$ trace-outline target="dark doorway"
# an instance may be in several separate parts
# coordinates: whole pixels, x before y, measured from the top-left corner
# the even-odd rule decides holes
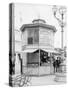
[[[40,51],[40,66],[45,65],[49,63],[49,59],[48,52],[41,50]]]

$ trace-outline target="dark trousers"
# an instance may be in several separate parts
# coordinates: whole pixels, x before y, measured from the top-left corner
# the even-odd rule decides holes
[[[56,67],[54,67],[54,73],[58,71],[58,68]]]

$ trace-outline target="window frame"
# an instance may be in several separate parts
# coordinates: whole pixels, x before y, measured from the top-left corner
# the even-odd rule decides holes
[[[32,44],[39,44],[39,28],[38,27],[35,27],[35,28],[30,28],[28,29],[28,38],[27,38],[27,43],[28,43],[28,45],[30,45],[30,43],[28,43],[28,40],[29,38],[33,38],[33,43]],[[38,35],[36,35],[36,36],[38,36],[38,42],[35,42],[35,33],[36,33],[36,29],[38,29]],[[32,31],[32,35],[29,35],[29,32],[31,34]],[[29,30],[31,30],[30,32]],[[32,36],[33,35],[33,36]]]

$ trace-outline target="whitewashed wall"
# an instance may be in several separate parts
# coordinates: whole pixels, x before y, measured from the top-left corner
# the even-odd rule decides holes
[[[22,46],[27,45],[27,37],[28,33],[27,35],[27,29],[25,29],[22,33]]]
[[[18,54],[21,54],[22,48],[22,44],[21,31],[19,30],[15,30],[15,51],[16,55],[15,62],[15,74],[20,74],[21,72],[21,67],[20,64],[21,66]]]
[[[22,62],[23,66],[26,66],[27,62],[27,54],[26,53],[22,53],[23,48],[22,47],[27,44],[27,30],[26,30],[23,32],[22,32],[19,30],[15,30],[15,51],[16,55],[15,66],[15,74],[20,74],[21,72],[21,68],[20,64],[21,66],[18,54],[20,54],[22,59]],[[22,68],[23,68],[23,67],[22,66]]]
[[[22,44],[21,31],[19,30],[15,30],[15,52],[18,52],[19,50],[19,53],[22,49]]]

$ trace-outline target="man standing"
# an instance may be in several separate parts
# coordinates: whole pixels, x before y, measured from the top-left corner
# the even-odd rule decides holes
[[[60,63],[61,63],[59,57],[57,57],[56,64],[57,64],[57,68],[56,72],[59,71]]]
[[[56,60],[53,61],[54,73],[57,71],[56,63]]]

